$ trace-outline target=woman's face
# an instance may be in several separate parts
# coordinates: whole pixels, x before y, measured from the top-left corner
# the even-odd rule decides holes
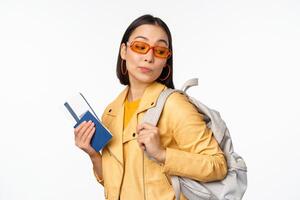
[[[120,53],[123,60],[126,60],[126,65],[129,77],[130,84],[148,84],[156,80],[160,75],[163,69],[166,65],[167,59],[165,58],[161,58],[155,57],[153,53],[153,49],[151,49],[145,54],[140,54],[133,51],[130,47],[131,42],[136,41],[140,41],[148,43],[151,47],[156,46],[169,47],[169,43],[167,35],[163,29],[159,26],[155,25],[150,25],[146,24],[138,27],[134,30],[129,38],[127,45],[124,43],[122,44]]]

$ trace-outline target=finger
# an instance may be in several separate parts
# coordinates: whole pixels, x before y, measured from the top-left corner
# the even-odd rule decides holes
[[[91,139],[95,132],[95,127],[92,127],[91,131],[89,132],[84,140],[84,142],[86,142],[90,143]]]
[[[143,128],[141,124],[137,127],[136,132],[138,135],[143,131],[147,129]]]
[[[77,135],[77,137],[81,138],[80,139],[81,141],[83,134],[84,136],[85,131],[88,129],[92,122],[91,120],[85,124],[81,129]]]
[[[144,144],[140,144],[142,145],[139,145],[142,150],[145,151],[146,149],[145,145]]]
[[[137,140],[137,141],[139,144],[144,143],[145,137],[139,137],[138,135]]]
[[[75,137],[75,143],[79,145],[76,146],[79,146],[81,149],[84,145],[85,147],[85,141],[86,135],[90,132],[89,128],[90,129],[92,123],[91,122],[87,122],[77,135]]]
[[[136,133],[139,134],[142,129],[141,124],[138,124],[136,128]]]
[[[152,125],[152,124],[145,122],[141,124],[141,127],[144,129],[153,129],[157,127]]]
[[[146,134],[142,136],[139,136],[138,135],[137,140],[139,144],[145,144],[143,145],[149,144],[152,140],[153,142],[154,136],[149,134]]]
[[[75,134],[78,133],[87,122],[85,121],[83,121],[80,125],[75,128],[74,131]]]
[[[144,129],[149,130],[150,128],[150,130],[158,128],[155,126],[150,125],[152,124],[146,123],[141,123],[143,124],[139,124],[137,127],[137,132],[139,132]]]
[[[139,132],[138,137],[142,137],[147,136],[148,137],[153,135],[157,135],[157,131],[155,130],[143,130]]]
[[[137,141],[138,143],[140,148],[144,150],[146,149],[145,145],[142,139],[138,139]]]
[[[86,140],[87,136],[88,136],[94,127],[94,123],[91,123],[90,125],[86,130],[82,136],[82,140],[85,144]]]
[[[137,138],[138,140],[144,142],[142,143],[147,143],[148,141],[152,141],[154,137],[153,137],[147,135]]]

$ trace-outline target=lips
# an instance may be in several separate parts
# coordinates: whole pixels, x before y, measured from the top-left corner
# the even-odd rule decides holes
[[[141,70],[140,71],[144,72],[144,73],[152,71],[150,70],[152,69],[145,67],[137,67]]]

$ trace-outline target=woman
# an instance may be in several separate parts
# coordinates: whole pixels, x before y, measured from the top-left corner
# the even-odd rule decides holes
[[[90,142],[95,130],[93,123],[85,122],[74,130],[76,145],[89,155],[93,164],[94,173],[98,181],[104,186],[105,198],[110,199],[132,200],[139,199],[155,200],[159,199],[168,200],[176,199],[170,180],[170,175],[179,175],[206,182],[220,180],[226,176],[227,170],[226,161],[223,154],[211,132],[206,126],[203,117],[184,95],[174,92],[167,100],[159,122],[156,127],[146,123],[140,124],[145,112],[156,104],[156,100],[161,92],[168,87],[174,89],[173,78],[172,39],[168,26],[160,19],[147,14],[134,20],[126,31],[121,42],[117,66],[117,75],[121,83],[127,86],[112,103],[107,106],[102,116],[102,121],[114,136],[101,153],[94,150],[90,147]],[[186,199],[182,194],[180,199]],[[155,158],[149,160],[148,156]]]

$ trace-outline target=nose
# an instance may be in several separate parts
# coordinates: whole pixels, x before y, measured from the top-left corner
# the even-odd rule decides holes
[[[149,51],[143,56],[145,56],[144,59],[147,63],[148,62],[152,63],[154,60],[154,55],[153,48],[149,49]]]

